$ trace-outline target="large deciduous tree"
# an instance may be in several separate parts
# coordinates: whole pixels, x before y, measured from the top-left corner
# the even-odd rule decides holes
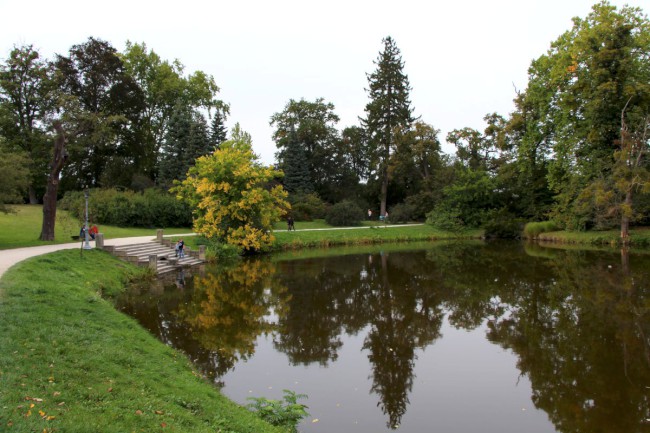
[[[246,252],[255,252],[270,246],[274,239],[272,228],[290,206],[286,201],[287,194],[281,185],[274,184],[275,178],[282,174],[272,168],[263,166],[253,152],[250,135],[241,131],[237,124],[233,131],[231,140],[224,142],[214,153],[199,158],[194,166],[189,169],[186,179],[173,188],[179,198],[186,200],[194,209],[194,230],[208,237],[236,246]]]
[[[391,154],[395,148],[395,135],[397,129],[409,129],[414,120],[409,94],[411,90],[407,75],[403,72],[404,64],[402,60],[400,51],[392,38],[389,36],[383,39],[384,49],[379,55],[375,62],[377,69],[367,76],[369,85],[367,89],[370,101],[365,108],[366,117],[361,120],[363,126],[366,130],[368,140],[371,150],[371,176],[377,177],[380,182],[380,212],[383,216],[386,212],[389,179],[389,165]]]
[[[118,56],[116,51],[109,43],[91,37],[85,43],[71,47],[68,57],[58,55],[56,60],[57,78],[60,88],[72,101],[64,114],[70,126],[69,161],[63,172],[63,182],[66,189],[77,189],[87,186],[101,186],[106,169],[113,164],[120,164],[126,171],[142,163],[136,157],[139,153],[139,143],[132,133],[139,119],[143,106],[142,92],[135,81],[126,72],[122,61]]]
[[[228,105],[215,97],[220,90],[213,77],[201,71],[197,71],[189,75],[184,75],[184,66],[179,60],[169,61],[161,59],[153,50],[149,50],[145,44],[127,42],[125,52],[121,55],[126,71],[138,84],[143,93],[144,103],[144,109],[140,126],[141,130],[142,144],[147,150],[149,155],[147,171],[153,176],[157,168],[156,163],[156,158],[164,142],[177,106],[181,105],[193,110],[203,109],[216,111],[215,119],[220,116],[225,118],[229,111]],[[220,136],[224,141],[226,136]]]
[[[291,99],[287,104],[282,112],[276,113],[271,117],[270,125],[275,128],[273,138],[278,149],[276,156],[279,168],[283,170],[287,169],[287,162],[293,164],[297,162],[295,152],[296,147],[301,147],[307,164],[307,169],[311,177],[310,182],[316,192],[326,200],[330,200],[329,194],[333,180],[342,168],[337,162],[338,151],[337,146],[339,138],[336,128],[339,118],[334,112],[334,105],[319,98],[313,102],[302,99],[298,101]],[[290,170],[299,169],[295,167]]]
[[[618,9],[604,1],[593,6],[591,13],[585,19],[574,18],[573,27],[553,42],[548,52],[533,63],[529,71],[529,91],[535,93],[524,101],[530,104],[540,103],[526,121],[541,126],[538,130],[527,129],[525,144],[529,154],[538,146],[551,145],[554,157],[549,166],[550,185],[557,194],[557,203],[553,216],[568,228],[608,227],[613,223],[607,206],[599,206],[598,185],[612,178],[621,134],[621,112],[630,100],[628,111],[647,113],[650,109],[650,63],[647,56],[650,51],[650,24],[639,8],[627,7]]]
[[[47,165],[49,161],[49,154],[46,135],[47,119],[54,107],[52,69],[49,63],[41,58],[39,52],[30,45],[13,48],[5,63],[0,66],[0,133],[5,139],[5,149],[11,152],[20,152],[25,154],[29,160],[28,168],[31,174],[28,189],[30,203],[34,204],[38,202],[38,198],[43,192],[47,175]]]

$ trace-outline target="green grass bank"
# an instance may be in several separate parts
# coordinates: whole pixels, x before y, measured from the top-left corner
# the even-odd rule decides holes
[[[0,431],[13,432],[206,432],[225,432],[275,433],[283,431],[264,422],[254,414],[232,402],[197,374],[185,356],[161,343],[132,319],[115,310],[108,298],[122,290],[129,279],[144,272],[101,251],[93,250],[85,252],[82,258],[77,250],[68,250],[28,259],[11,268],[0,281]]]
[[[12,205],[11,207],[17,212],[8,214],[0,213],[0,249],[7,249],[43,245],[67,243],[73,242],[71,236],[78,235],[81,226],[79,222],[68,216],[67,211],[57,210],[57,220],[55,226],[55,242],[39,241],[42,225],[42,205]],[[155,229],[147,228],[126,228],[103,225],[99,225],[100,232],[104,234],[106,239],[137,236],[155,235]],[[192,232],[191,228],[164,228],[166,234],[183,234]]]
[[[617,246],[621,245],[620,230],[608,230],[606,231],[590,231],[584,232],[560,231],[556,231],[541,233],[536,236],[537,241],[568,244],[583,245],[598,245]],[[650,246],[650,227],[638,227],[630,230],[630,246],[646,247]]]
[[[272,250],[290,250],[306,248],[338,246],[353,246],[400,242],[429,241],[453,239],[476,239],[482,236],[483,230],[469,230],[462,233],[455,233],[440,231],[428,225],[400,226],[387,227],[379,225],[379,226],[362,227],[349,229],[314,230],[283,232],[275,232],[276,240]]]

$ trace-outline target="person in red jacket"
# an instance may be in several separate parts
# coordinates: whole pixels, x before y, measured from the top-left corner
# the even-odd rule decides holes
[[[98,233],[98,227],[94,224],[90,227],[89,232],[89,234],[93,241]]]

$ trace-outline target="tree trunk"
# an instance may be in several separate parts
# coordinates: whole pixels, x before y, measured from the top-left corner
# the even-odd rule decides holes
[[[55,228],[57,197],[58,187],[60,174],[67,158],[67,153],[65,149],[66,139],[62,126],[59,122],[55,122],[53,126],[57,133],[57,136],[54,143],[54,153],[52,162],[50,166],[51,170],[47,182],[46,191],[43,200],[43,220],[41,234],[39,240],[52,241],[55,239]]]
[[[386,213],[387,198],[388,182],[388,171],[386,166],[382,170],[382,179],[380,195],[380,216],[384,216]]]
[[[33,185],[31,184],[30,183],[28,191],[29,195],[29,204],[35,205],[33,204],[38,204],[38,199],[36,195],[36,192]]]
[[[621,241],[623,245],[629,244],[629,230],[630,218],[628,214],[632,207],[632,191],[629,187],[626,193],[624,202],[625,206],[622,213],[621,222]]]

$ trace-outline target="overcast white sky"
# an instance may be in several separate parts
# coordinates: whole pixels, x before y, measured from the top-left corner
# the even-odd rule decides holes
[[[271,115],[282,110],[290,99],[314,100],[321,97],[335,105],[335,111],[341,118],[338,129],[357,124],[367,102],[367,74],[375,69],[374,61],[383,47],[381,38],[391,35],[400,50],[412,88],[411,95],[415,115],[440,130],[441,141],[453,129],[467,126],[484,130],[483,115],[495,111],[505,116],[512,111],[515,89],[525,89],[530,61],[545,53],[552,41],[571,27],[573,16],[586,17],[596,0],[392,0],[331,0],[327,1],[287,0],[174,1],[114,0],[107,2],[80,0],[0,0],[0,56],[4,62],[14,45],[33,44],[48,59],[55,53],[66,55],[72,45],[85,42],[90,36],[110,42],[119,52],[124,49],[126,41],[143,42],[166,60],[180,59],[188,73],[199,69],[213,76],[221,89],[220,97],[231,105],[230,128],[236,121],[253,136],[254,149],[265,163],[273,163],[275,150],[269,120]],[[625,4],[642,8],[648,13],[647,0],[610,1],[619,8]],[[443,149],[451,154],[455,149],[445,144]]]

